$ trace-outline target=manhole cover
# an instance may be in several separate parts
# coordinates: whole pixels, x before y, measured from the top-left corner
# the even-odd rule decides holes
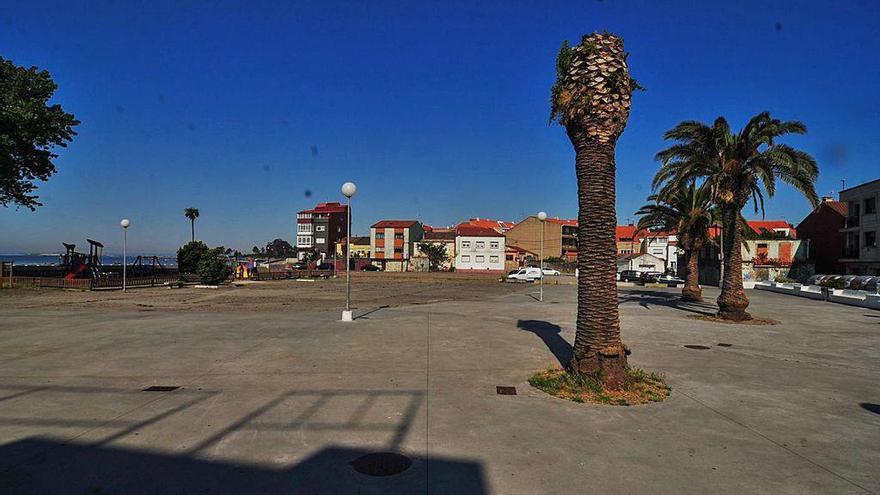
[[[700,350],[707,350],[711,348],[706,346],[700,345],[684,345],[685,348]]]
[[[412,462],[409,458],[401,454],[390,452],[383,452],[379,453],[372,453],[364,455],[355,460],[350,463],[354,470],[362,474],[370,476],[390,476],[398,474],[404,471],[410,467]]]
[[[148,392],[168,392],[173,391],[180,388],[179,386],[165,386],[158,385],[154,386],[151,386],[141,390],[143,391]]]
[[[496,393],[499,395],[517,395],[517,392],[515,387],[511,386],[496,386]]]

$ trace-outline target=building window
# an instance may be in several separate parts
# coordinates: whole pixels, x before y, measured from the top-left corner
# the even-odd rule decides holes
[[[470,248],[470,241],[462,241],[461,243],[461,247],[464,248]]]
[[[384,248],[382,247],[376,247],[376,249],[375,249],[377,253],[384,253]]]
[[[325,239],[323,238],[316,238],[315,241],[318,244],[323,244],[325,243]]]
[[[478,263],[482,263],[485,261],[485,257],[481,255],[477,255],[475,258],[475,262]]]
[[[403,240],[404,238],[404,234],[402,233],[395,233],[394,235],[394,239],[397,240]]]
[[[490,248],[493,249],[499,249],[499,242],[497,241],[491,241],[490,244]]]
[[[468,255],[462,255],[461,257],[461,261],[465,263],[469,263],[470,261],[470,256]]]
[[[505,259],[508,261],[512,261],[514,260],[514,256],[512,255],[506,255]]]
[[[876,247],[876,231],[865,231],[864,234],[864,247]]]
[[[326,230],[326,226],[320,225],[315,227],[316,232],[323,232]]]
[[[384,240],[385,236],[385,234],[383,233],[376,233],[375,238],[378,240]]]
[[[497,256],[490,256],[490,263],[498,263],[499,259],[499,257]]]
[[[864,200],[864,214],[871,214],[876,213],[876,198],[869,198]]]
[[[395,254],[402,254],[403,252],[403,248],[395,248],[394,251]]]
[[[485,248],[485,244],[484,241],[476,241],[476,249],[483,249]]]

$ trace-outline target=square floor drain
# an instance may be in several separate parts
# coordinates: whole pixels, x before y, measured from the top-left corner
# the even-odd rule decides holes
[[[511,386],[496,386],[496,391],[498,395],[517,395],[517,392],[515,387]]]
[[[154,386],[151,386],[141,390],[143,391],[148,392],[168,392],[176,390],[180,388],[179,386],[167,386],[158,385]]]

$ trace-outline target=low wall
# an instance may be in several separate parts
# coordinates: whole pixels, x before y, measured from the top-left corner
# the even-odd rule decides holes
[[[880,294],[860,290],[840,289],[832,289],[814,285],[784,284],[769,282],[760,282],[755,285],[756,289],[808,298],[818,300],[826,300],[832,302],[880,310]]]

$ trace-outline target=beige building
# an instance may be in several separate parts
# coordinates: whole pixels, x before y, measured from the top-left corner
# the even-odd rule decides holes
[[[351,237],[352,244],[351,257],[354,258],[369,258],[371,247],[370,237],[367,236]],[[336,256],[341,259],[345,257],[345,248],[347,241],[346,237],[336,243]]]
[[[431,231],[425,231],[421,241],[414,243],[412,262],[413,269],[419,271],[429,271],[429,262],[427,257],[420,249],[420,244],[427,243],[427,244],[442,245],[446,247],[447,260],[439,265],[439,269],[447,271],[454,265],[454,261],[456,257],[456,232],[452,229],[434,229]]]
[[[844,250],[839,261],[845,268],[846,274],[865,275],[880,275],[880,251],[877,238],[880,231],[880,213],[878,213],[878,203],[880,203],[880,178],[839,192],[840,201],[846,203],[848,212],[844,227],[841,231],[844,236]]]
[[[544,221],[544,245],[543,250],[544,258],[553,257],[563,257],[572,261],[576,259],[577,253],[577,220],[570,220],[555,218],[549,218]],[[535,216],[529,216],[508,230],[505,234],[507,246],[515,246],[534,253],[541,253],[541,221]]]

